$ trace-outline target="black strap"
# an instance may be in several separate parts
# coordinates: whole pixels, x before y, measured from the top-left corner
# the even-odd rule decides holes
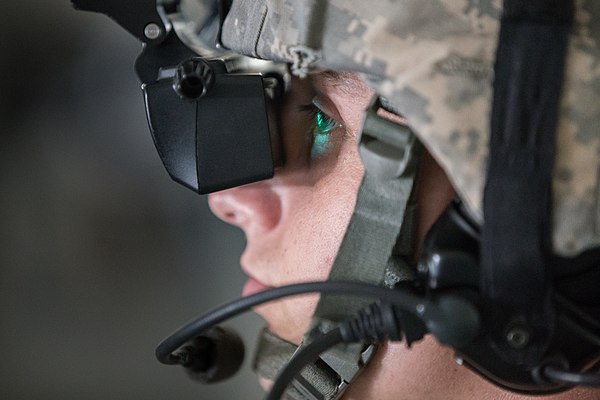
[[[559,110],[568,38],[574,12],[573,0],[505,0],[496,61],[489,162],[484,197],[484,213],[485,223],[482,230],[482,287],[484,294],[484,314],[492,334],[491,339],[499,354],[509,362],[530,364],[538,362],[545,349],[553,328],[553,319],[550,297],[552,292],[550,270],[546,263],[552,252],[550,237],[551,227],[551,197],[555,131]]]

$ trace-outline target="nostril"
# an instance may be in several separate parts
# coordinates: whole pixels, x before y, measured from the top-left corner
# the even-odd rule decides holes
[[[230,224],[235,225],[241,228],[247,233],[251,231],[264,232],[274,229],[277,225],[281,217],[281,200],[278,194],[267,185],[259,183],[248,185],[219,192],[209,195],[209,205],[212,211],[217,217]]]
[[[223,194],[218,193],[209,195],[209,199],[208,203],[211,210],[217,217],[225,222],[232,224],[236,224],[237,214],[232,205]]]
[[[232,211],[229,211],[224,213],[222,219],[226,222],[230,224],[240,226],[243,220],[240,214],[236,212]]]

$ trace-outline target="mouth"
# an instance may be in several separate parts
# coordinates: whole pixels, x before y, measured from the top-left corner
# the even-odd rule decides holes
[[[274,288],[272,286],[268,285],[264,279],[256,276],[258,275],[255,273],[256,269],[251,267],[246,263],[244,259],[245,253],[241,258],[240,262],[241,270],[248,278],[244,285],[241,295],[244,297],[266,290]]]
[[[249,296],[256,293],[261,292],[265,290],[267,290],[273,288],[262,283],[251,277],[249,277],[244,286],[242,292],[242,296],[244,297]]]

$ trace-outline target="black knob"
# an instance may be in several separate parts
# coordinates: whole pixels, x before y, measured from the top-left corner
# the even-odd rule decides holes
[[[213,69],[207,62],[200,58],[192,58],[183,62],[178,66],[173,83],[173,88],[178,95],[183,99],[187,99],[192,101],[200,98],[208,93],[212,87],[215,78]]]

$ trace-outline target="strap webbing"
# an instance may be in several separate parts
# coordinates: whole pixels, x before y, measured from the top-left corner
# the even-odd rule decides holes
[[[393,124],[377,115],[377,109],[382,105],[376,100],[366,114],[360,138],[376,137],[379,143],[400,150],[397,162],[399,174],[394,179],[390,179],[387,169],[375,168],[371,171],[367,166],[358,193],[355,209],[331,270],[328,280],[351,280],[379,285],[393,286],[400,281],[413,279],[413,270],[409,259],[412,254],[416,207],[411,196],[422,149],[408,128]],[[326,331],[337,322],[369,305],[373,300],[348,296],[322,295],[313,318],[313,330]],[[334,368],[344,382],[350,383],[362,367],[362,354],[367,344],[356,344],[352,345],[338,345],[321,355],[321,359]],[[361,146],[361,153],[364,158],[365,149]],[[310,331],[305,340],[310,341]],[[364,146],[363,139],[359,145]]]
[[[331,270],[328,280],[350,280],[392,287],[401,281],[413,279],[412,257],[416,210],[412,193],[422,150],[421,146],[407,127],[384,122],[376,113],[381,104],[375,101],[372,108],[366,112],[362,135],[370,137],[371,145],[375,139],[380,143],[375,149],[387,148],[386,154],[398,155],[395,179],[390,179],[388,166],[397,158],[387,159],[383,169],[366,170],[359,189],[355,209]],[[297,400],[314,399],[333,400],[339,397],[342,388],[353,380],[364,364],[363,358],[366,344],[339,345],[322,355],[320,360],[305,369],[285,395],[286,399]],[[319,330],[326,331],[332,325],[373,302],[368,300],[349,296],[322,295],[313,318],[313,327],[304,340],[310,342],[310,333]],[[288,361],[297,348],[265,330],[262,335],[254,368],[264,377],[273,379]],[[387,145],[391,145],[395,151],[390,153]]]
[[[350,222],[329,276],[329,280],[352,280],[379,285],[383,284],[387,274],[395,276],[392,280],[412,280],[412,269],[407,261],[412,252],[412,234],[401,235],[401,231],[411,234],[414,230],[415,205],[409,202],[413,185],[415,170],[411,173],[393,181],[382,182],[366,172],[359,191],[355,211]],[[346,316],[367,306],[372,300],[355,297],[343,296],[323,295],[315,313],[316,323],[323,319],[337,321]],[[406,240],[399,240],[402,236]]]
[[[535,363],[545,348],[552,326],[553,317],[550,305],[551,284],[547,262],[550,252],[552,170],[554,154],[554,139],[562,87],[566,49],[574,9],[572,0],[505,0],[505,11],[502,20],[496,62],[489,163],[484,196],[484,223],[482,231],[482,287],[485,299],[485,315],[491,331],[495,333],[492,340],[499,355],[512,362],[523,364]],[[531,346],[510,344],[505,334],[515,327],[536,338]]]

